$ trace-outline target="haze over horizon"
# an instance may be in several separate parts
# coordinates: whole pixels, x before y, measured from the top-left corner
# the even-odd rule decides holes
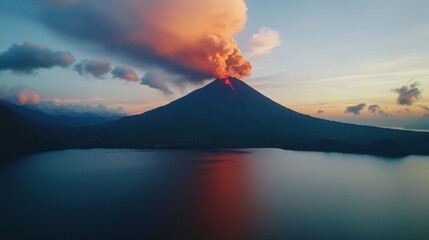
[[[268,4],[255,1],[236,0],[221,4],[215,1],[171,0],[159,1],[155,4],[147,2],[107,0],[102,2],[93,0],[63,0],[35,1],[5,1],[0,4],[0,21],[5,33],[0,40],[0,98],[28,106],[38,106],[42,109],[56,107],[77,111],[82,109],[102,113],[137,114],[170,102],[203,85],[214,78],[225,74],[244,78],[246,83],[278,102],[296,111],[318,117],[354,123],[384,126],[402,126],[414,119],[429,113],[428,88],[429,18],[425,10],[429,7],[427,1],[361,1],[343,3],[310,1],[272,1]]]

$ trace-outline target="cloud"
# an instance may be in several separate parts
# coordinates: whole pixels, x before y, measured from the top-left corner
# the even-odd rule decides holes
[[[112,74],[114,78],[123,79],[123,80],[132,81],[138,81],[139,79],[135,71],[130,68],[122,66],[117,66],[112,70]]]
[[[103,78],[107,72],[108,73],[111,69],[111,61],[109,60],[104,60],[92,59],[90,60],[84,60],[79,63],[75,65],[75,71],[77,71],[80,75],[84,75],[89,74],[97,78]]]
[[[388,115],[379,105],[376,104],[368,106],[368,111],[373,114],[377,115],[381,115],[382,116],[387,117]]]
[[[37,105],[41,103],[42,99],[38,93],[33,89],[26,87],[21,87],[7,88],[4,87],[0,88],[0,99],[20,105],[24,105],[33,106]]]
[[[125,116],[126,114],[123,108],[120,107],[116,108],[110,108],[102,104],[91,105],[87,104],[72,104],[62,103],[62,100],[58,99],[46,99],[34,108],[36,109],[52,115],[59,116],[78,116],[86,114],[102,116],[111,117],[116,117]]]
[[[418,88],[418,82],[411,83],[413,84],[403,86],[399,88],[391,90],[399,94],[397,100],[396,100],[399,105],[411,105],[416,101],[418,100],[421,94],[422,90]]]
[[[353,106],[349,106],[346,108],[345,113],[353,113],[355,115],[360,115],[360,113],[364,108],[367,105],[364,103],[360,103],[360,104]]]
[[[141,83],[142,85],[146,85],[152,88],[157,89],[161,91],[166,95],[170,95],[173,94],[173,93],[166,84],[162,77],[162,73],[161,75],[160,72],[156,71],[151,71],[153,72],[147,72],[143,78],[141,79]]]
[[[41,98],[39,94],[33,90],[29,89],[21,89],[17,94],[16,99],[17,97],[17,102],[22,105],[36,105],[40,104],[41,100]]]
[[[253,34],[250,41],[249,47],[249,52],[251,56],[257,56],[264,55],[271,52],[272,49],[281,45],[280,35],[279,32],[272,29],[264,26],[259,29],[258,33]]]
[[[428,106],[420,105],[418,106],[420,107],[424,110],[428,112],[429,112],[429,107]]]
[[[30,74],[34,73],[39,69],[49,69],[57,66],[62,67],[66,67],[72,64],[76,60],[70,52],[54,51],[41,44],[37,45],[30,42],[24,42],[22,45],[14,44],[6,51],[0,54],[0,70],[10,70],[17,73]]]
[[[317,114],[323,114],[324,112],[324,110],[319,110],[318,109]]]
[[[40,2],[45,4],[49,4],[63,6],[67,6],[75,4],[81,1],[82,0],[37,0]]]
[[[107,0],[103,1],[82,1],[67,7],[58,7],[52,6],[43,8],[42,13],[43,23],[53,30],[64,35],[77,39],[91,42],[103,47],[111,53],[119,54],[140,63],[142,67],[154,66],[182,76],[189,81],[200,81],[208,78],[229,75],[237,77],[249,76],[252,68],[251,63],[244,58],[233,37],[238,32],[243,29],[247,20],[247,8],[244,0],[207,0],[203,1],[191,0],[168,0],[148,1],[126,0]]]
[[[126,115],[124,109],[120,107],[116,108],[110,108],[104,105],[100,104],[91,105],[87,104],[71,104],[61,99],[57,98],[44,99],[38,92],[33,89],[26,87],[4,88],[0,88],[0,99],[4,100],[11,103],[23,106],[39,111],[58,116],[64,115],[71,116],[76,116],[84,114],[88,114],[95,115],[111,117],[118,117]]]

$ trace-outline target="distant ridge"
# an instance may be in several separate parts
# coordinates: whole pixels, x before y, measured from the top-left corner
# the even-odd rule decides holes
[[[49,127],[53,128],[70,127],[81,127],[95,125],[103,123],[110,121],[119,119],[121,117],[104,117],[89,113],[83,113],[76,116],[65,115],[56,116],[45,113],[40,111],[34,110],[24,106],[20,106],[9,102],[0,100],[0,105],[3,105],[11,109],[19,115],[26,120],[32,125],[36,125],[36,127]]]

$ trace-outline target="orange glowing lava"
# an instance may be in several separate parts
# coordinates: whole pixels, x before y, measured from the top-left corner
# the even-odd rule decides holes
[[[225,83],[224,84],[229,86],[234,92],[234,93],[238,94],[237,93],[234,87],[228,77],[220,79],[221,80]]]

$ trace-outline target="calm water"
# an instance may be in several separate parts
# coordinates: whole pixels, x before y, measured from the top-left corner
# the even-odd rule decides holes
[[[429,158],[416,156],[393,160],[368,156],[285,151],[277,149],[249,149],[233,151],[197,151],[169,150],[157,151],[96,149],[92,150],[71,150],[38,154],[17,159],[0,165],[0,239],[240,239],[429,239]]]

